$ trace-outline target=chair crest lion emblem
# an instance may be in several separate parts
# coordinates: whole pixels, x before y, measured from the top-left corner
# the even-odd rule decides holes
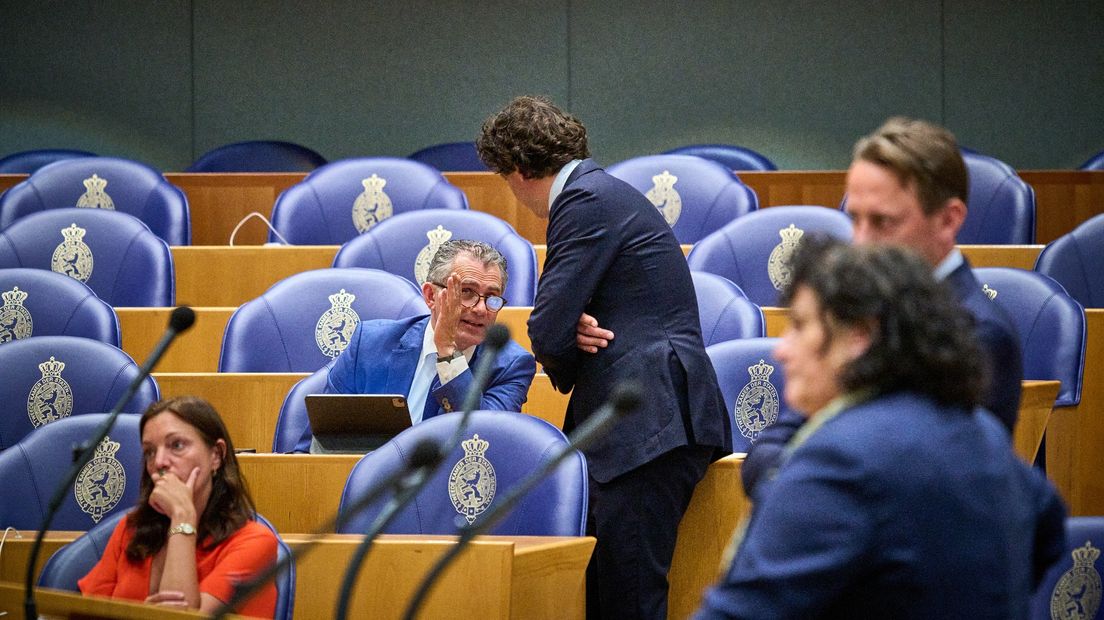
[[[61,374],[67,364],[51,356],[49,360],[38,365],[42,376],[32,387],[27,398],[27,412],[32,425],[37,428],[49,423],[71,415],[73,408],[73,397],[71,388]]]
[[[428,244],[420,250],[415,260],[414,273],[417,282],[420,287],[427,281],[430,267],[433,258],[442,245],[453,237],[453,233],[439,224],[434,230],[427,231],[426,235],[429,240]]]
[[[82,182],[86,190],[77,201],[76,207],[81,208],[98,208],[102,209],[115,210],[115,206],[112,198],[106,193],[105,188],[108,183],[108,181],[93,174],[90,178],[86,179]]]
[[[388,181],[374,173],[370,177],[360,181],[365,189],[355,200],[352,211],[353,222],[359,234],[366,232],[380,222],[392,216],[393,212],[393,206],[391,198],[382,190]]]
[[[1100,606],[1102,588],[1101,577],[1094,565],[1101,553],[1099,549],[1094,547],[1089,540],[1084,545],[1072,551],[1073,566],[1062,575],[1055,586],[1050,601],[1051,618],[1086,619],[1095,618]]]
[[[776,389],[769,379],[776,368],[761,359],[759,363],[748,367],[750,380],[740,391],[735,404],[734,417],[741,435],[753,442],[762,431],[777,420],[779,411],[779,396]]]
[[[93,253],[90,248],[83,240],[87,231],[74,223],[69,227],[61,230],[63,241],[56,247],[51,259],[51,270],[71,277],[86,284],[92,274],[94,265]]]
[[[23,303],[30,295],[26,292],[20,290],[17,285],[11,290],[1,294],[4,303],[0,308],[0,344],[30,337],[33,331],[33,321],[30,312],[24,307]]]
[[[792,270],[791,266],[792,258],[801,238],[804,234],[804,230],[798,228],[792,223],[786,228],[779,230],[779,234],[782,240],[772,250],[768,258],[768,275],[772,284],[776,290],[781,290],[790,283],[792,276]]]
[[[351,337],[360,321],[359,316],[351,307],[356,298],[354,294],[346,292],[344,288],[337,293],[327,296],[331,306],[321,315],[316,324],[315,333],[315,341],[320,350],[329,357],[333,358],[340,354],[348,345]]]
[[[484,456],[490,446],[489,442],[479,438],[479,434],[473,434],[472,438],[461,442],[465,455],[453,467],[448,478],[448,493],[454,507],[470,524],[492,504],[496,491],[497,485],[494,467]]]
[[[653,185],[645,194],[646,198],[662,213],[667,224],[672,227],[677,223],[682,211],[682,202],[680,194],[673,186],[679,181],[677,177],[665,170],[660,174],[652,177]]]
[[[80,471],[74,483],[74,494],[79,507],[92,518],[93,522],[97,523],[120,502],[126,487],[126,471],[115,455],[121,447],[120,443],[112,441],[106,436],[96,449],[93,457]]]

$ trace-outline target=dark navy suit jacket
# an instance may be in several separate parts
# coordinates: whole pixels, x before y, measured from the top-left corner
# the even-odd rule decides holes
[[[327,393],[383,393],[408,394],[419,359],[429,316],[397,320],[375,320],[360,322],[347,347],[335,360],[328,374]],[[533,355],[511,340],[493,363],[489,383],[477,408],[490,410],[519,411],[526,398],[535,373],[535,363]],[[459,409],[473,379],[470,369],[443,385],[435,380],[426,403],[437,403],[436,414]],[[478,345],[469,364],[474,367],[483,349],[483,345]]]
[[[705,354],[695,295],[687,264],[677,241],[659,211],[636,189],[609,175],[591,160],[584,160],[569,175],[564,189],[550,206],[546,260],[528,327],[534,352],[557,389],[572,393],[565,423],[565,431],[581,423],[605,402],[615,384],[628,378],[640,382],[646,391],[642,406],[584,451],[592,477],[605,483],[679,446],[695,444],[731,451],[730,423],[713,367]],[[577,321],[583,311],[597,319],[599,325],[615,333],[608,347],[593,355],[577,350],[575,341]]]
[[[1021,346],[1014,326],[1004,311],[983,293],[981,284],[974,275],[968,262],[963,258],[963,263],[944,280],[963,307],[973,316],[976,333],[982,349],[987,355],[990,374],[990,386],[981,404],[998,418],[1011,433],[1018,416],[1023,375]],[[741,471],[742,480],[746,494],[754,500],[757,493],[756,487],[761,479],[777,466],[784,446],[806,419],[792,410],[781,415],[774,425],[763,430],[749,450]]]
[[[1039,473],[1022,463],[1009,446],[1007,431],[987,412],[943,407],[922,396],[899,392],[845,410],[818,429],[781,466],[775,479],[764,482],[743,542],[724,579],[706,595],[699,618],[1027,618],[1032,591],[1047,568],[1064,553],[1064,508],[1054,489]]]

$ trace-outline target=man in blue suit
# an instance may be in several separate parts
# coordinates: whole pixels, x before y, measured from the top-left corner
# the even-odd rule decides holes
[[[1021,346],[1014,325],[1004,311],[985,295],[967,260],[956,247],[956,236],[966,217],[968,189],[967,171],[953,134],[943,128],[927,122],[894,117],[873,133],[857,142],[846,182],[846,210],[853,222],[853,242],[858,245],[893,244],[907,247],[921,255],[932,267],[934,276],[949,285],[960,304],[974,318],[974,329],[988,366],[989,385],[981,404],[996,416],[1011,434],[1018,415],[1023,374]],[[762,475],[776,467],[782,448],[803,421],[798,415],[790,413],[762,432],[750,450],[742,471],[745,490],[754,499],[756,486]]]
[[[485,122],[477,146],[483,163],[504,177],[517,199],[540,217],[548,217],[547,255],[528,328],[535,354],[557,389],[571,394],[564,428],[573,429],[597,411],[618,383],[631,379],[645,386],[644,403],[585,450],[590,478],[589,529],[598,539],[588,576],[588,616],[607,618],[666,618],[667,582],[678,526],[694,489],[710,462],[731,449],[729,420],[712,366],[705,353],[692,281],[680,246],[659,211],[639,191],[605,173],[589,156],[584,125],[543,98],[519,97]]]
[[[483,351],[482,343],[487,330],[505,303],[501,296],[507,280],[505,257],[487,243],[468,240],[450,240],[442,245],[432,260],[422,292],[431,315],[397,320],[374,320],[361,322],[354,332],[349,345],[330,365],[326,389],[328,393],[372,394],[406,394],[413,424],[459,408],[473,380],[470,368]],[[490,378],[478,407],[489,410],[520,411],[535,374],[534,356],[511,340],[493,362]],[[296,447],[297,452],[308,450],[312,436],[309,425]]]

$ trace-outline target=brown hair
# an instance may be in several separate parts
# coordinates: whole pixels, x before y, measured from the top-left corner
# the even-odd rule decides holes
[[[929,122],[901,117],[892,117],[873,133],[860,139],[854,147],[853,159],[871,162],[893,172],[903,187],[915,183],[920,202],[925,214],[929,215],[940,209],[950,198],[959,198],[966,204],[968,193],[968,177],[966,168],[954,135],[944,128]]]
[[[184,396],[155,402],[143,413],[140,422],[140,435],[149,420],[165,412],[175,415],[195,429],[207,447],[214,447],[220,438],[225,442],[225,452],[221,459],[222,467],[213,473],[210,496],[203,514],[199,516],[197,540],[208,549],[212,549],[254,518],[254,505],[245,482],[241,475],[231,439],[219,414],[206,400],[192,396]],[[126,550],[127,557],[134,562],[154,555],[165,545],[170,518],[154,510],[148,501],[153,488],[153,481],[147,469],[143,465],[138,507],[127,516],[128,526],[134,528],[134,535]]]
[[[586,129],[577,118],[560,110],[548,98],[535,96],[522,96],[514,99],[500,111],[485,121],[476,143],[479,157],[490,170],[499,174],[508,174],[516,170],[526,179],[541,178],[555,174],[570,161],[590,157]]]

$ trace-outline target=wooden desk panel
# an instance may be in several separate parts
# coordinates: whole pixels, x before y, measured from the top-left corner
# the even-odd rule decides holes
[[[546,238],[547,219],[536,217],[532,211],[517,201],[503,178],[496,174],[484,172],[447,172],[443,174],[449,182],[462,190],[468,198],[470,209],[491,214],[511,224],[518,234],[534,243],[544,243]]]
[[[195,324],[175,340],[156,369],[161,372],[216,372],[225,328],[236,307],[193,307],[196,314]],[[150,308],[120,307],[115,309],[119,319],[122,343],[122,349],[140,364],[145,361],[165,331],[172,308]]]
[[[258,512],[267,518],[281,532],[313,532],[336,514],[345,482],[353,467],[360,459],[360,455],[253,454],[239,454],[238,459],[243,475],[248,483]]]
[[[969,261],[972,267],[1009,267],[1027,270],[1032,270],[1039,254],[1045,246],[1041,245],[959,245],[958,247]]]
[[[163,620],[208,618],[208,615],[193,611],[149,606],[133,601],[116,600],[100,597],[84,597],[77,593],[45,588],[35,588],[36,609],[40,618],[62,618],[132,620]],[[0,582],[0,616],[15,618],[24,617],[24,597],[23,579],[16,582]],[[232,615],[228,618],[241,618],[241,616]]]
[[[192,245],[227,245],[234,227],[251,212],[257,212],[270,219],[273,206],[280,193],[305,178],[306,173],[168,173],[164,175],[168,181],[182,190],[188,198],[192,228]],[[267,240],[268,229],[261,220],[254,218],[241,227],[234,242],[241,245],[261,245]]]
[[[331,267],[339,246],[193,246],[172,246],[176,283],[176,298],[179,305],[236,307],[260,296],[272,285],[285,278],[306,271]]]
[[[1104,171],[1036,170],[1019,172],[1020,177],[1034,189],[1036,196],[1036,243],[1046,244],[1071,231],[1078,225],[1099,214],[1104,213]]]
[[[1021,401],[1013,436],[1014,450],[1029,464],[1034,464],[1040,445],[1054,408],[1054,403],[1061,385],[1061,381],[1038,381],[1024,380],[1022,384]]]
[[[0,193],[2,193],[11,187],[27,179],[29,175],[25,174],[0,174]]]
[[[836,208],[841,204],[844,193],[846,171],[775,171],[765,172],[737,171],[737,175],[743,183],[752,188],[757,195],[760,207],[767,207],[793,205],[815,205]]]

